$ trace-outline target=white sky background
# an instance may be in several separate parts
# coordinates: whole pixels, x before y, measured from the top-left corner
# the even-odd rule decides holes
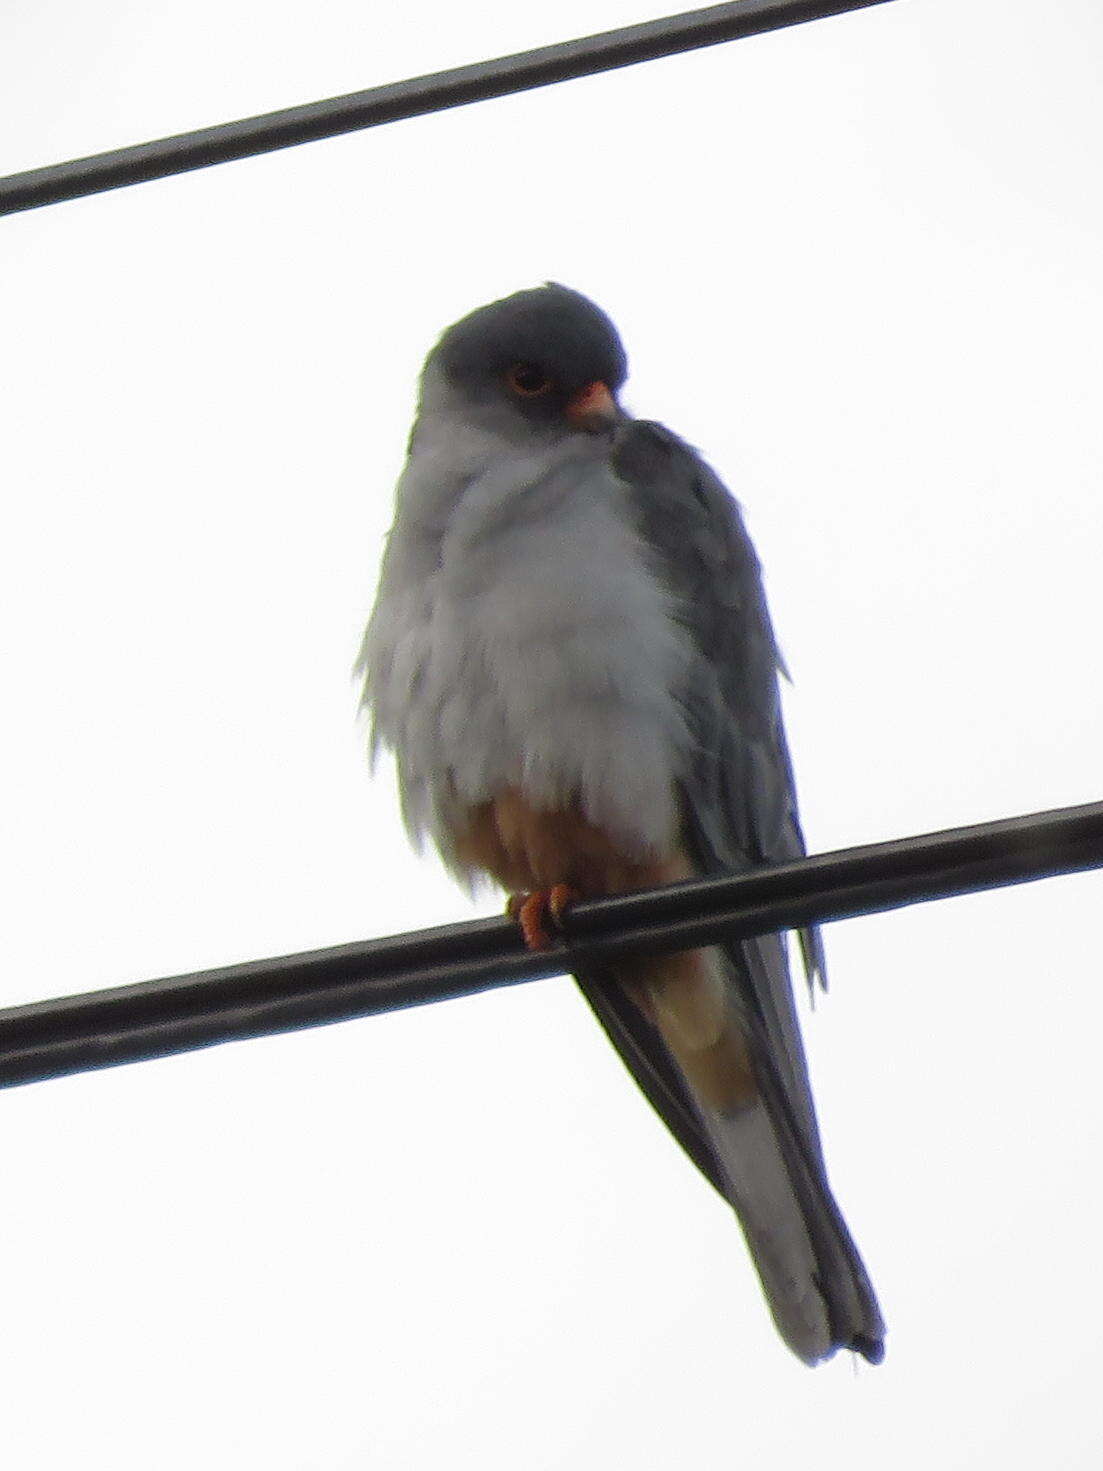
[[[431,862],[408,853],[387,773],[368,779],[348,675],[373,589],[422,357],[441,327],[480,302],[550,277],[590,292],[619,322],[634,366],[626,401],[697,442],[745,504],[795,683],[787,707],[810,844],[820,850],[1099,797],[1103,299],[1103,16],[1095,0],[900,3],[597,78],[0,221],[4,819],[0,839],[5,1004],[444,922],[473,912]],[[1083,876],[836,926],[827,933],[834,991],[806,1025],[833,1180],[879,1290],[891,1333],[884,1367],[804,1369],[776,1339],[733,1218],[673,1148],[566,980],[5,1093],[0,1465],[138,1471],[196,1468],[705,1468],[1098,1466],[1103,1310],[1098,876]],[[12,171],[626,23],[649,14],[641,0],[399,7],[222,0],[8,0],[0,16],[0,173]]]

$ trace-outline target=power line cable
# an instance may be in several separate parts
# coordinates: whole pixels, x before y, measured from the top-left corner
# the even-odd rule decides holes
[[[433,1002],[600,964],[622,954],[673,950],[894,909],[904,906],[1103,866],[1103,801],[820,855],[770,868],[575,905],[566,918],[563,944],[537,955],[525,950],[515,924],[503,918],[477,921],[40,1002],[0,1011],[0,1086],[9,1086]]]
[[[350,132],[607,71],[880,4],[887,0],[737,0],[603,33],[190,132],[0,178],[0,216],[215,165]]]

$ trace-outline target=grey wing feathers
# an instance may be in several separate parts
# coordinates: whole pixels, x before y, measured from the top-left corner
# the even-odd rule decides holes
[[[687,446],[660,425],[633,420],[619,433],[613,455],[614,470],[632,489],[641,534],[691,627],[701,656],[684,693],[697,750],[686,792],[687,835],[702,873],[735,870],[804,853],[777,691],[778,653],[765,604],[757,560],[736,505],[719,481]],[[713,1147],[677,1069],[667,1064],[659,1032],[608,978],[595,974],[577,976],[585,997],[648,1098],[679,1143],[723,1196],[727,1193]],[[796,1130],[819,1164],[822,1158],[782,939],[770,936],[741,945],[741,970],[753,989],[764,1048],[780,1070],[778,1088],[797,1118]],[[801,936],[810,981],[823,973],[822,950],[816,931]]]
[[[660,425],[635,421],[622,434],[614,450],[614,468],[632,487],[644,539],[657,556],[661,574],[682,608],[702,657],[692,676],[687,696],[699,745],[690,791],[701,810],[702,835],[723,867],[782,861],[804,854],[789,754],[782,727],[777,674],[783,667],[766,606],[758,561],[736,504],[713,472],[683,443]],[[809,938],[817,975],[821,953],[818,943]]]
[[[705,875],[791,859],[804,853],[790,761],[781,720],[778,679],[781,662],[767,611],[758,563],[735,502],[694,452],[658,424],[632,423],[622,431],[614,448],[613,467],[632,490],[639,530],[692,636],[695,657],[682,693],[696,746],[683,786],[684,839],[698,871]],[[769,935],[723,947],[754,1054],[756,1075],[773,1133],[812,1248],[832,1344],[853,1347],[875,1362],[882,1354],[883,1327],[872,1289],[827,1180],[782,936]],[[642,1018],[633,1021],[631,1003],[613,989],[583,984],[589,1000],[669,1127],[706,1174],[748,1222],[716,1161],[716,1129],[705,1128],[673,1066],[666,1077],[654,1062],[655,1044],[642,1046],[644,1068],[637,1066]],[[809,983],[824,976],[820,936],[813,929],[800,936]],[[780,1326],[789,1289],[771,1290],[768,1270],[762,1277]],[[801,1353],[799,1329],[786,1339]],[[808,1351],[809,1362],[826,1350],[823,1344]]]
[[[758,561],[734,500],[709,468],[678,438],[658,424],[639,422],[628,426],[614,450],[614,466],[633,489],[642,534],[690,626],[701,657],[689,672],[685,694],[697,751],[685,784],[686,835],[702,875],[801,857],[804,849],[778,691],[779,654],[766,607]],[[782,938],[771,935],[739,945],[766,1034],[809,1146],[819,1155],[819,1142]],[[801,940],[810,982],[824,974],[821,942],[816,931],[807,931]]]

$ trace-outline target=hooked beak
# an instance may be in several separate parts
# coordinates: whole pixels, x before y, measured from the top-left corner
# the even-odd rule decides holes
[[[565,416],[571,424],[588,432],[596,433],[611,428],[621,417],[621,411],[608,387],[604,382],[597,380],[587,385],[570,399],[565,410]]]

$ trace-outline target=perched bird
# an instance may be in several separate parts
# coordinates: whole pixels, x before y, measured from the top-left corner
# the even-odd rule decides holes
[[[511,892],[529,944],[540,946],[571,897],[604,895],[794,858],[804,852],[778,695],[779,655],[764,600],[759,567],[735,501],[692,449],[659,424],[635,420],[617,403],[628,365],[615,327],[597,306],[573,290],[550,283],[484,306],[447,329],[428,357],[375,604],[359,660],[374,743],[395,751],[404,818],[414,838],[431,837],[449,868],[466,881],[488,876]],[[769,936],[681,954],[619,961],[609,975],[581,974],[579,985],[625,1062],[678,1141],[737,1213],[782,1339],[809,1365],[847,1347],[876,1363],[883,1357],[883,1323],[869,1279],[828,1185],[782,937]],[[800,936],[809,984],[824,977],[818,934]]]

